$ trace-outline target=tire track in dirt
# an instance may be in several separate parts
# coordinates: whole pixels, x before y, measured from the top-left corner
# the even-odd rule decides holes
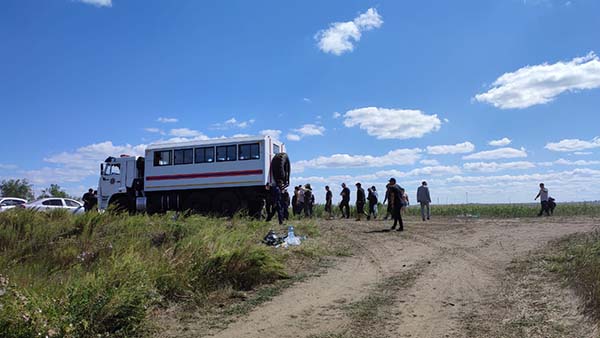
[[[394,300],[385,307],[384,323],[369,334],[368,326],[359,330],[361,337],[468,337],[463,324],[467,314],[497,298],[506,269],[511,260],[543,246],[549,241],[572,233],[592,231],[593,222],[586,221],[568,222],[559,219],[526,221],[522,224],[514,220],[463,220],[444,219],[433,222],[408,222],[404,233],[380,231],[384,222],[366,222],[349,224],[342,221],[327,222],[331,226],[340,229],[356,249],[356,256],[339,260],[335,266],[321,276],[296,284],[272,300],[260,306],[213,336],[221,338],[236,337],[325,337],[327,333],[340,333],[340,337],[351,337],[355,331],[347,306],[359,303],[373,294],[373,290],[391,280],[406,281],[406,274],[414,274],[414,279],[405,287],[394,287],[394,293],[385,293]],[[495,313],[489,313],[491,321]]]

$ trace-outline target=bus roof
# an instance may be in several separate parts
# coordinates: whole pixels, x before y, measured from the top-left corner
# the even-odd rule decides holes
[[[195,140],[180,142],[162,142],[151,144],[147,146],[146,151],[160,149],[172,148],[189,147],[193,147],[206,145],[210,145],[229,144],[234,143],[255,142],[267,140],[271,138],[270,136],[247,136],[243,137],[221,138],[216,138],[204,140]],[[280,143],[280,141],[273,139],[271,140],[275,142]]]

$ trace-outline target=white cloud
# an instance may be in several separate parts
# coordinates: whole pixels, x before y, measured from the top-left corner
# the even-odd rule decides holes
[[[344,125],[347,127],[353,127],[357,125],[362,129],[366,130],[369,135],[375,136],[379,139],[398,139],[419,138],[430,132],[436,131],[441,128],[441,122],[437,115],[427,115],[419,110],[391,109],[372,107],[366,107],[348,111],[344,115]]]
[[[459,174],[463,171],[457,166],[441,166],[428,166],[426,167],[413,169],[409,171],[390,170],[386,171],[379,171],[374,174],[378,178],[390,177],[401,178],[408,177],[437,176],[454,175]]]
[[[516,162],[508,162],[504,163],[490,162],[478,162],[464,163],[463,168],[470,171],[481,172],[496,172],[504,170],[521,170],[535,168],[535,164],[527,161],[518,161]]]
[[[229,129],[232,128],[238,128],[243,129],[247,128],[252,125],[255,121],[256,120],[252,119],[245,121],[239,121],[235,118],[233,117],[221,123],[218,123],[213,125],[214,129],[223,130]]]
[[[524,148],[518,149],[506,147],[507,148],[500,148],[493,150],[487,151],[483,151],[468,155],[464,156],[463,155],[463,159],[470,160],[492,160],[497,159],[518,158],[522,158],[527,157],[527,153]]]
[[[583,166],[596,165],[600,164],[600,161],[594,160],[579,160],[573,161],[564,159],[560,159],[555,161],[554,163],[559,165],[574,166]]]
[[[295,134],[291,133],[288,133],[286,137],[289,141],[300,141],[301,138],[300,135]]]
[[[194,130],[187,128],[176,128],[170,130],[169,135],[177,137],[205,137],[208,139],[204,134],[196,130]]]
[[[427,153],[434,155],[449,154],[468,153],[473,152],[476,146],[470,142],[465,142],[453,145],[447,145],[427,146]]]
[[[354,48],[354,43],[361,39],[362,32],[381,27],[383,20],[375,8],[369,8],[366,12],[361,14],[352,21],[344,22],[338,22],[332,23],[328,29],[319,31],[315,36],[319,49],[324,52],[333,54],[338,56],[346,52],[351,52]]]
[[[275,139],[279,139],[283,131],[279,130],[270,129],[260,130],[259,134],[265,136],[270,136],[270,137]]]
[[[177,123],[178,121],[178,119],[176,118],[163,117],[159,117],[157,120],[157,122],[164,123]]]
[[[550,102],[563,92],[570,92],[600,87],[600,59],[591,51],[587,56],[575,58],[567,62],[562,61],[552,64],[545,64],[524,67],[512,73],[505,73],[493,83],[493,88],[486,92],[475,96],[475,100],[491,104],[501,109],[524,108],[539,104],[544,104]]]
[[[337,119],[342,116],[339,112],[334,112],[332,115],[333,118],[336,119]]]
[[[590,155],[594,153],[592,152],[584,152],[579,151],[572,153],[575,155]]]
[[[429,166],[437,166],[439,165],[439,161],[434,159],[424,159],[420,161],[421,164]]]
[[[511,144],[512,140],[506,137],[503,138],[498,140],[491,140],[488,144],[492,146],[496,146],[503,147],[508,145]]]
[[[588,141],[577,139],[564,139],[558,142],[554,143],[550,143],[546,144],[545,148],[552,151],[563,152],[569,152],[580,151],[589,149],[600,148],[600,137],[596,137],[590,141]]]
[[[112,5],[112,0],[75,0],[86,4],[88,4],[93,5],[99,7],[111,7]]]
[[[363,155],[336,154],[329,156],[321,156],[314,159],[295,162],[292,167],[295,172],[300,172],[307,168],[347,168],[370,167],[383,167],[393,165],[411,165],[420,159],[422,150],[417,148],[412,149],[398,149],[391,151],[386,154],[381,156]]]
[[[313,124],[305,124],[300,128],[292,130],[303,137],[304,136],[318,136],[323,135],[324,131],[325,133],[325,128],[322,126],[317,125]]]
[[[156,133],[161,135],[165,135],[165,132],[158,128],[144,128],[144,130],[150,133]]]
[[[312,103],[312,100],[310,98],[305,97],[304,96],[303,101],[307,103]]]

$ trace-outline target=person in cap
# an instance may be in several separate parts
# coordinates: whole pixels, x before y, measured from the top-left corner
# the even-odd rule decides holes
[[[394,223],[391,230],[395,230],[398,225],[398,231],[404,231],[403,225],[403,221],[401,215],[401,199],[403,190],[396,182],[395,178],[390,178],[388,185],[389,195],[389,199],[388,203],[390,203],[392,207],[392,216],[394,220]]]
[[[364,207],[366,203],[366,198],[364,189],[361,187],[361,183],[356,183],[357,190],[356,205],[356,209],[357,215],[356,221],[361,221],[361,218],[364,213]]]
[[[430,207],[431,199],[429,189],[426,181],[423,181],[421,186],[417,190],[417,202],[420,203],[421,212],[422,220],[425,221],[430,219]]]
[[[350,197],[350,190],[346,185],[345,183],[342,183],[342,190],[340,194],[342,199],[339,205],[339,207],[342,213],[342,218],[345,218],[344,217],[348,219],[350,216],[350,209],[349,205]]]

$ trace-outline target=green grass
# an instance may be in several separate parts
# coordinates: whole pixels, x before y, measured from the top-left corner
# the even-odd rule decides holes
[[[596,231],[590,234],[570,236],[558,243],[554,254],[544,257],[545,267],[550,271],[559,274],[565,283],[574,290],[581,300],[584,305],[585,313],[590,317],[598,324],[600,324],[600,231]]]
[[[0,337],[30,337],[39,336],[68,337],[136,337],[148,335],[153,328],[151,323],[151,310],[181,301],[194,306],[210,306],[211,299],[220,292],[240,292],[254,289],[289,277],[285,262],[294,259],[317,259],[328,252],[310,241],[299,247],[286,250],[267,247],[259,242],[273,224],[236,217],[230,220],[199,216],[179,217],[175,214],[157,215],[133,215],[110,213],[73,216],[63,212],[42,213],[25,210],[0,213]],[[319,235],[318,229],[311,222],[293,222],[297,233],[313,238]]]
[[[445,217],[475,217],[498,218],[531,217],[536,217],[540,209],[539,203],[532,203],[530,204],[467,204],[445,205],[437,205],[433,204],[430,206],[432,217],[440,216]],[[588,202],[580,203],[560,203],[555,210],[554,216],[591,216],[600,217],[600,203]],[[412,217],[420,217],[420,206],[417,204],[407,207],[405,215]],[[324,205],[315,205],[314,210],[315,217],[322,218],[327,216],[324,210]],[[385,216],[387,205],[378,204],[378,209],[380,217]],[[335,204],[333,208],[335,217],[340,217],[341,213]],[[355,209],[351,206],[351,217],[355,217]]]

